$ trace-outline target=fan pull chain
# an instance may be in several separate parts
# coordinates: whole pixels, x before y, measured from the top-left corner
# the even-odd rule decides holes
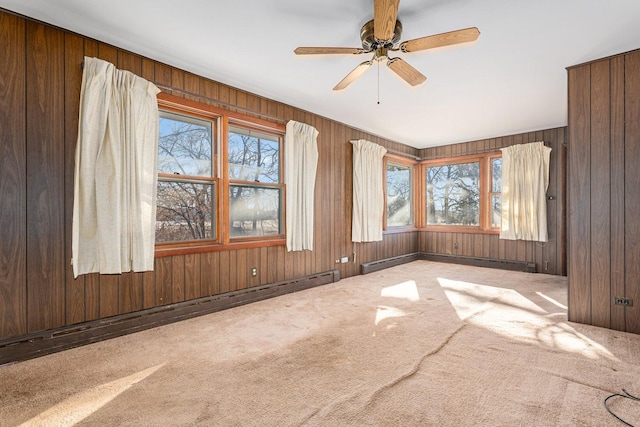
[[[376,61],[377,63],[377,103],[379,106],[380,102],[380,61]]]

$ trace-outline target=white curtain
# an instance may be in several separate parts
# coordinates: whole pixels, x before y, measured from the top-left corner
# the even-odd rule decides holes
[[[155,85],[129,72],[116,69],[114,65],[99,59],[85,57],[80,100],[80,111],[74,182],[74,201],[72,231],[72,263],[75,276],[92,272],[115,274],[130,271],[144,271],[153,270],[154,259],[158,131],[159,122],[156,96],[160,91]]]
[[[512,240],[526,240],[546,242],[548,238],[547,224],[546,192],[549,181],[549,166],[551,147],[545,147],[543,141],[526,144],[521,144],[501,149],[502,153],[502,208],[500,238]]]
[[[294,121],[289,121],[286,126],[285,143],[285,173],[286,195],[286,213],[287,251],[313,250],[314,202],[314,195],[318,156],[317,141],[318,131],[310,125]]]
[[[384,177],[383,158],[387,150],[381,146],[365,140],[353,140],[353,188],[352,242],[369,242],[382,240],[382,235],[384,208],[384,196],[383,181]]]

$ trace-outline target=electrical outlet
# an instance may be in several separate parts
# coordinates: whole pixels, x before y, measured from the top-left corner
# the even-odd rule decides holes
[[[254,277],[258,276],[257,275],[257,269],[258,268],[255,267],[251,268],[251,275]]]
[[[620,297],[614,297],[614,304],[617,305],[629,306],[629,307],[633,306],[633,300],[632,298]]]
[[[340,261],[342,262],[340,263],[347,263],[348,261],[348,257],[342,257]]]

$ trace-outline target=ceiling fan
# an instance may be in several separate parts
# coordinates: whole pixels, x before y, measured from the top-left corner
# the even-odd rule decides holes
[[[362,48],[335,47],[299,47],[294,50],[294,54],[301,55],[328,54],[350,54],[359,55],[373,52],[372,58],[360,64],[343,78],[332,90],[337,91],[345,89],[366,71],[375,61],[379,62],[385,60],[388,67],[411,86],[421,85],[427,78],[400,57],[389,57],[389,52],[401,51],[407,53],[475,41],[480,33],[478,29],[474,27],[419,38],[399,43],[403,25],[397,19],[399,0],[374,0],[374,19],[369,21],[361,28],[360,35],[362,43]]]

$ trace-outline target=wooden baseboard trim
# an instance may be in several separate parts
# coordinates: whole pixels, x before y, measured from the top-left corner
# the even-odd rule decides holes
[[[475,257],[429,253],[422,253],[422,259],[432,261],[451,263],[498,269],[536,273],[537,269],[535,262],[519,261],[503,260]]]
[[[402,264],[422,259],[422,253],[418,252],[408,254],[384,259],[376,261],[361,264],[360,271],[361,274],[366,274]]]
[[[338,270],[329,271],[266,285],[178,303],[116,316],[55,329],[43,331],[11,339],[0,340],[0,365],[29,359],[127,334],[226,309],[322,285],[339,281],[340,275]]]

